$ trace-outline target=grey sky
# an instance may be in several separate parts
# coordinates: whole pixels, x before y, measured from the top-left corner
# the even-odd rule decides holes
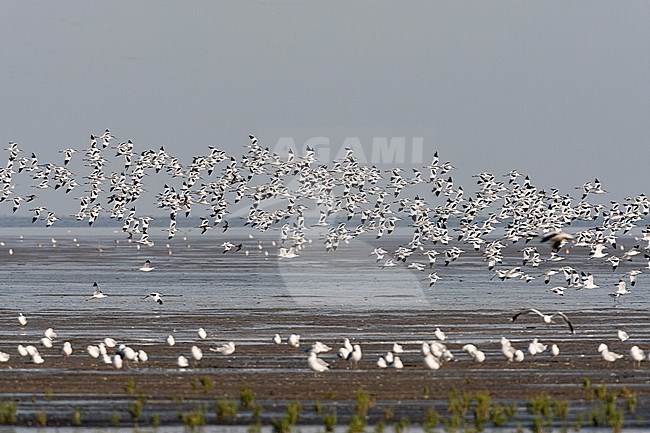
[[[425,161],[435,148],[458,168],[454,176],[460,184],[469,184],[471,174],[486,171],[501,175],[514,167],[530,175],[536,185],[574,193],[574,187],[598,176],[612,199],[648,191],[650,150],[650,2],[612,2],[584,1],[562,2],[428,2],[117,1],[4,1],[0,2],[0,142],[17,141],[25,151],[35,151],[42,160],[61,158],[55,151],[67,147],[86,148],[89,135],[109,128],[120,140],[132,139],[140,150],[162,146],[186,162],[212,144],[238,155],[250,132],[272,148],[280,136],[409,135],[424,135]]]

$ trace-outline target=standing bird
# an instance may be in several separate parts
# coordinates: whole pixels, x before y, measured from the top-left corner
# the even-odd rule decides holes
[[[288,339],[288,343],[290,346],[295,348],[299,347],[300,343],[300,335],[295,334],[291,334]]]
[[[98,286],[97,282],[94,282],[93,286],[94,290],[94,291],[93,295],[89,298],[86,300],[98,299],[107,297]]]
[[[149,272],[154,270],[156,268],[154,267],[153,267],[150,261],[151,260],[146,260],[144,264],[139,268],[140,271],[145,272]]]
[[[63,356],[67,359],[72,353],[72,347],[70,342],[66,341],[66,343],[65,341],[61,350]]]
[[[310,352],[308,359],[308,367],[316,373],[323,372],[329,370],[329,364],[316,356],[318,355],[314,352]]]
[[[189,362],[187,358],[185,356],[181,355],[177,358],[177,365],[181,368],[186,368],[189,366]]]
[[[20,313],[18,317],[18,321],[20,326],[25,326],[27,323],[27,318],[22,314],[24,313]]]

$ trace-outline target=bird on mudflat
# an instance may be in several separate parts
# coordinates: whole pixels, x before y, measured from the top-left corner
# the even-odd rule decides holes
[[[139,268],[140,271],[145,272],[149,272],[154,270],[156,268],[151,264],[150,260],[146,260],[144,264]]]
[[[107,297],[98,286],[97,282],[94,282],[93,286],[94,290],[94,291],[93,295],[89,298],[87,300],[104,298]]]

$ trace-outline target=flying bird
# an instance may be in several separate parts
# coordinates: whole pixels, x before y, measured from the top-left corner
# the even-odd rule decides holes
[[[145,296],[143,299],[146,299],[150,297],[157,303],[160,305],[163,305],[162,295],[156,291]]]
[[[536,309],[532,308],[530,309],[522,310],[514,315],[510,320],[510,321],[514,322],[520,315],[527,314],[535,314],[543,318],[544,323],[548,324],[555,323],[553,320],[555,317],[559,317],[561,321],[568,325],[570,331],[573,335],[575,332],[574,328],[566,315],[559,311],[553,314],[544,314]]]

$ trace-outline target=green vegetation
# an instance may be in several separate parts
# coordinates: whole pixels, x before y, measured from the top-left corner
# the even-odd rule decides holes
[[[254,406],[254,402],[255,398],[254,394],[247,385],[244,385],[244,386],[241,391],[240,396],[240,408],[246,409],[251,408]]]
[[[404,417],[401,417],[399,422],[393,425],[393,426],[395,433],[403,433],[408,429],[410,425],[410,421],[407,417],[403,416]]]
[[[211,392],[214,388],[214,381],[211,377],[207,376],[202,376],[199,380],[201,386],[204,394],[207,394]]]
[[[423,429],[425,433],[432,433],[435,428],[440,424],[440,415],[434,407],[430,407],[426,412],[424,417],[424,421],[422,425]]]
[[[446,433],[472,432],[479,433],[491,427],[538,433],[578,431],[584,426],[611,429],[612,433],[620,433],[624,426],[645,426],[647,421],[642,418],[645,411],[637,409],[638,399],[637,394],[624,387],[611,388],[604,383],[594,384],[587,377],[581,382],[585,399],[579,402],[580,406],[571,408],[568,400],[555,397],[544,391],[526,399],[525,404],[510,402],[495,402],[492,395],[487,391],[468,392],[456,389],[449,393],[446,410],[432,405],[424,409],[418,417],[424,433],[440,432],[441,426]],[[375,423],[373,431],[381,433],[389,426],[396,433],[408,432],[412,420],[403,416],[398,420],[393,406],[383,406],[383,413],[375,409],[371,414],[375,402],[368,392],[359,386],[353,394],[354,412],[350,415],[347,433],[366,433],[370,418]],[[262,406],[257,404],[253,393],[246,384],[241,390],[239,398],[224,397],[216,400],[215,410],[218,423],[233,423],[244,421],[249,423],[248,433],[259,433],[262,428]],[[129,414],[133,425],[137,427],[142,418],[147,398],[144,393],[139,392],[135,382],[131,379],[124,384],[124,391],[134,397],[125,409],[115,410],[104,422],[113,426],[125,426],[124,411]],[[187,408],[181,393],[170,397],[170,401],[178,403],[177,416],[187,429],[199,428],[207,423],[208,404],[200,401]],[[292,433],[301,416],[301,404],[296,401],[287,404],[283,416],[270,422],[274,433]],[[323,431],[327,433],[335,431],[339,421],[335,404],[316,400],[309,409],[322,420]],[[18,424],[19,401],[8,400],[0,402],[0,424]],[[44,410],[32,412],[29,416],[22,412],[20,421],[35,426],[48,426],[48,414]],[[82,412],[80,407],[74,407],[69,423],[73,426],[82,426]],[[213,389],[214,382],[208,375],[195,380],[206,393]],[[150,423],[154,428],[160,425],[160,416],[153,413]],[[247,410],[245,416],[239,417],[239,409]],[[526,429],[521,424],[522,420],[526,420]],[[46,388],[44,395],[52,393]],[[55,421],[50,418],[49,425]]]
[[[0,402],[0,424],[15,424],[17,421],[17,410],[18,408],[16,403],[12,401],[8,402]]]
[[[252,409],[252,414],[253,418],[259,422],[260,420],[261,422],[262,413],[263,409],[261,405],[254,405]]]
[[[189,412],[183,414],[183,423],[186,428],[193,430],[201,426],[205,425],[205,418],[207,411],[207,404],[200,404]]]
[[[132,377],[124,384],[123,388],[126,393],[130,395],[135,395],[136,385],[135,381]]]
[[[143,407],[147,400],[146,396],[142,393],[139,393],[137,399],[129,405],[128,411],[131,416],[133,420],[137,422],[142,415]]]
[[[352,417],[349,424],[348,431],[350,433],[360,433],[365,431],[367,420],[367,414],[371,404],[371,396],[360,387],[356,390],[355,409],[355,413]]]
[[[357,390],[356,394],[355,409],[358,414],[363,417],[367,416],[368,409],[370,408],[371,399],[369,394],[360,387]]]
[[[111,419],[111,423],[113,426],[117,426],[119,425],[121,416],[119,411],[113,411],[113,413]]]
[[[332,412],[325,414],[323,418],[324,427],[326,432],[333,432],[337,424],[337,416],[335,408]]]
[[[223,422],[235,422],[237,417],[238,411],[237,405],[235,401],[230,399],[220,399],[216,401],[216,414],[218,421]]]
[[[80,409],[75,407],[73,410],[71,420],[71,424],[74,426],[81,426],[82,424],[81,410]]]
[[[482,391],[476,393],[474,397],[475,402],[474,411],[474,425],[477,432],[483,431],[489,419],[491,402],[490,404],[490,394],[486,391]]]
[[[285,416],[280,419],[275,419],[271,421],[272,427],[274,433],[290,433],[300,417],[301,407],[300,403],[296,401],[290,404],[286,407]]]
[[[569,411],[569,405],[568,401],[564,400],[554,400],[552,403],[552,409],[553,413],[558,420],[562,421],[566,421]]]
[[[43,427],[47,425],[47,416],[46,412],[42,411],[41,411],[36,414],[36,422],[39,426],[43,426]]]

